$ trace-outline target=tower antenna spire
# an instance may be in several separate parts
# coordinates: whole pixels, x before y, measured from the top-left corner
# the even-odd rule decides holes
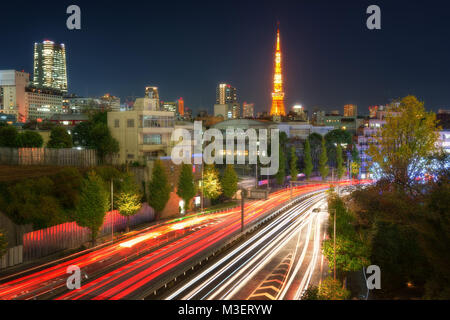
[[[275,55],[274,74],[272,98],[272,104],[270,112],[270,116],[284,116],[286,115],[284,103],[283,80],[282,79],[281,56],[280,39],[279,25],[279,21],[277,21],[277,27],[276,46]]]

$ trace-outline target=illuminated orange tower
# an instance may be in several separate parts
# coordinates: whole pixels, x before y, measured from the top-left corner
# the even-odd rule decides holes
[[[272,95],[272,104],[270,112],[270,116],[285,116],[286,114],[284,104],[284,98],[283,85],[281,63],[281,56],[280,41],[280,37],[279,26],[277,26],[277,39],[275,57],[274,83]]]

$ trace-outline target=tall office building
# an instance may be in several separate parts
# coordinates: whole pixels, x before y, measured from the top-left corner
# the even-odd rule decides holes
[[[280,35],[279,28],[277,28],[277,35],[275,56],[273,88],[272,97],[272,104],[270,112],[270,116],[284,116],[286,115],[284,103],[284,96],[282,75],[281,60]]]
[[[217,86],[216,91],[216,104],[228,104],[237,103],[238,99],[237,98],[237,92],[236,88],[235,88],[230,85],[225,83],[222,83]]]
[[[248,103],[244,102],[243,105],[243,118],[254,118],[254,103]]]
[[[0,70],[0,113],[14,115],[19,122],[25,122],[26,120],[28,111],[25,94],[25,89],[29,83],[29,73],[13,70]]]
[[[352,104],[348,104],[344,106],[344,117],[356,117],[357,115],[357,106]]]
[[[56,44],[50,40],[46,40],[41,43],[35,43],[34,48],[34,70],[33,85],[37,88],[45,88],[59,90],[65,93],[68,91],[65,47],[64,44]]]

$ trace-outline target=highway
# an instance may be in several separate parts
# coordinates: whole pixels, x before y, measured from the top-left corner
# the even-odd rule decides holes
[[[285,212],[223,257],[169,294],[164,299],[200,300],[207,299],[224,300],[237,299],[241,300],[284,299],[299,299],[304,290],[309,286],[314,275],[314,280],[319,280],[324,271],[321,256],[320,243],[323,238],[327,214],[323,210],[315,213],[313,209],[326,206],[324,199],[326,194],[322,192],[301,202]]]
[[[241,222],[240,208],[234,208],[222,212],[206,214],[198,214],[169,221],[130,234],[128,238],[65,258],[12,275],[0,279],[0,299],[142,299],[155,289],[156,285],[165,279],[184,271],[188,265],[200,257],[223,245],[225,241],[240,234]],[[284,189],[271,194],[267,200],[250,201],[245,204],[245,226],[248,226],[288,203],[291,198],[290,189]],[[83,275],[82,289],[71,291],[66,288],[67,266],[75,265],[81,268]],[[292,194],[293,198],[327,189],[328,183],[294,187]],[[294,216],[299,214],[293,211]]]

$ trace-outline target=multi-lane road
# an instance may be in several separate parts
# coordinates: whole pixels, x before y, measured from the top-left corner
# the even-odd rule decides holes
[[[182,271],[195,260],[218,247],[222,246],[225,241],[240,234],[241,224],[240,207],[222,212],[204,215],[196,215],[180,219],[175,219],[137,232],[126,239],[57,261],[15,274],[0,278],[0,299],[143,299],[161,282]],[[279,256],[270,253],[287,246],[295,248],[294,254],[288,257],[291,266],[287,275],[290,287],[297,284],[297,276],[291,272],[301,273],[303,266],[316,259],[311,253],[318,252],[316,240],[312,242],[314,250],[304,249],[306,244],[310,247],[310,238],[316,239],[317,227],[321,225],[318,221],[321,215],[311,212],[310,207],[317,201],[323,198],[323,195],[313,195],[312,199],[306,200],[283,213],[270,223],[272,238],[268,238],[269,231],[258,231],[252,238],[256,237],[260,240],[244,243],[255,256],[239,251],[240,261],[253,265],[259,260],[259,265],[263,265],[262,261],[267,262],[264,269],[250,267],[239,274],[251,272],[257,274],[256,279],[265,275],[264,270],[269,270],[275,262],[268,262]],[[246,228],[289,203],[290,199],[307,194],[314,194],[329,187],[325,184],[296,187],[292,193],[288,190],[281,190],[271,194],[268,200],[260,200],[246,203],[244,219]],[[83,276],[82,288],[72,291],[66,288],[67,268],[73,265],[77,266],[82,270]],[[222,298],[229,297],[229,282],[220,283],[220,294],[214,294],[213,298]],[[246,294],[233,287],[233,296],[242,298]],[[295,298],[289,290],[278,297]],[[305,279],[303,286],[307,285],[311,280]],[[220,276],[227,278],[227,272]]]
[[[166,296],[165,299],[218,299],[222,300],[231,299],[260,299],[299,299],[303,291],[311,282],[312,276],[316,274],[321,275],[320,268],[316,268],[321,257],[320,244],[325,228],[326,215],[323,209],[326,205],[324,201],[325,193],[321,192],[301,202],[283,213],[275,220],[265,226],[258,232],[246,240],[210,266]]]

